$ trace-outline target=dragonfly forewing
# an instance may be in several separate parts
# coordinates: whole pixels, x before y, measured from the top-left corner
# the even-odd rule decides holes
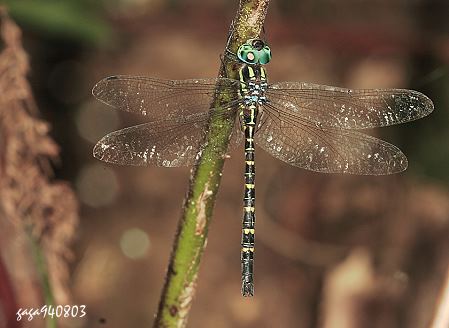
[[[223,106],[230,107],[239,101],[238,92],[239,85],[238,81],[224,78],[177,80],[168,80],[148,77],[130,76],[112,76],[99,81],[93,88],[92,93],[97,99],[108,105],[120,110],[140,114],[144,116],[150,121],[156,121],[185,116],[210,111],[212,103],[218,93],[225,93],[228,103]]]
[[[300,82],[281,82],[268,86],[267,97],[280,116],[287,116],[298,121],[306,120],[326,127],[348,129],[363,129],[386,126],[408,122],[421,118],[431,113],[434,107],[432,102],[428,97],[417,91],[401,89],[363,89],[357,90]]]

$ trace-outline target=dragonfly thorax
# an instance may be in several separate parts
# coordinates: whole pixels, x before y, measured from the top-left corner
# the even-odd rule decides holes
[[[240,90],[240,94],[243,99],[243,104],[246,106],[257,106],[265,104],[267,100],[265,93],[268,87],[266,78],[266,74],[265,70],[262,66],[258,65],[244,65],[240,70],[240,79],[241,85]]]
[[[244,93],[243,97],[244,103],[245,106],[256,105],[262,105],[266,103],[267,101],[267,97],[266,99],[265,92],[267,87],[267,83],[264,81],[256,81],[254,82],[252,81],[247,84],[247,90],[242,93]]]

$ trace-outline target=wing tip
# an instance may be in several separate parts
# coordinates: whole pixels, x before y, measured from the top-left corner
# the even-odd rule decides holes
[[[406,171],[409,165],[409,163],[407,158],[404,154],[404,158],[402,160],[401,164],[396,171],[393,171],[392,174],[398,173],[402,173],[402,172]]]
[[[102,91],[102,87],[106,86],[109,81],[117,80],[121,77],[118,75],[113,75],[102,79],[95,84],[91,92],[93,96],[101,101],[102,101],[101,96],[100,98]]]
[[[422,106],[422,115],[416,118],[417,119],[424,117],[428,115],[434,111],[434,104],[432,100],[427,96],[421,92],[415,90],[411,90],[412,92],[418,99],[419,104]]]
[[[390,144],[396,151],[396,154],[392,156],[393,161],[393,165],[388,165],[391,169],[383,173],[379,174],[380,175],[389,175],[394,174],[401,173],[407,170],[409,163],[407,158],[403,152],[399,148],[394,145]]]
[[[425,114],[426,112],[425,117],[434,111],[434,104],[432,100],[427,96],[421,93],[421,97],[423,98],[424,108],[426,109]]]
[[[92,151],[92,153],[93,157],[99,160],[102,160],[103,162],[104,154],[104,144],[102,141],[103,139],[99,140],[97,143],[94,147]]]

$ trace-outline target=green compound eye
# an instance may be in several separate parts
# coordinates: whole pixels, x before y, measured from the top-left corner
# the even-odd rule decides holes
[[[259,39],[249,39],[247,42],[240,46],[237,52],[237,57],[243,62],[249,64],[261,64],[263,65],[268,63],[271,59],[271,51],[268,45],[265,44],[265,42]]]
[[[263,65],[268,63],[271,59],[271,50],[266,44],[263,49],[260,51],[259,56],[259,63]]]
[[[254,49],[253,48],[250,44],[246,43],[239,47],[239,48],[237,52],[237,55],[240,60],[244,62],[249,64],[253,64],[257,63],[258,59]]]

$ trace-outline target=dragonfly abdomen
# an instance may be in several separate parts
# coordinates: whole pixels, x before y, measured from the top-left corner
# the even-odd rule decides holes
[[[255,217],[255,167],[254,144],[254,133],[258,109],[256,105],[251,105],[245,109],[244,120],[245,146],[245,172],[244,203],[244,212],[242,228],[241,258],[242,264],[242,296],[253,296],[254,292],[253,266],[254,260],[254,247],[255,241],[254,237]]]
[[[241,260],[242,270],[242,296],[253,296],[254,292],[254,280],[253,276],[254,264],[255,224],[255,149],[254,136],[256,128],[256,123],[259,111],[259,106],[266,102],[265,91],[267,87],[266,76],[264,68],[258,65],[243,65],[239,72],[240,82],[240,95],[243,100],[241,107],[241,115],[245,138],[245,177],[244,200],[244,212],[242,228]]]

